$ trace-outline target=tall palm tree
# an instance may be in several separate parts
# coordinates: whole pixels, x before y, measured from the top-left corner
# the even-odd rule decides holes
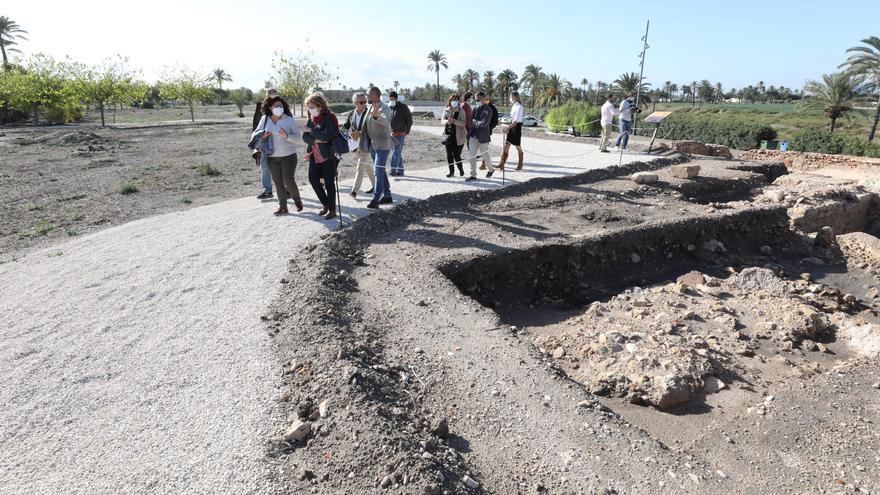
[[[650,83],[640,83],[638,74],[634,72],[621,74],[614,82],[614,89],[618,92],[624,94],[630,93],[634,94],[638,91],[642,100],[647,103],[650,103],[651,99],[649,93],[649,89]]]
[[[855,101],[860,95],[864,80],[863,76],[845,73],[834,73],[832,74],[824,74],[821,81],[810,80],[806,84],[804,89],[811,96],[800,103],[804,109],[819,109],[830,119],[830,132],[833,132],[838,118],[849,118],[849,113],[853,108]]]
[[[395,92],[399,91],[400,83],[398,80],[394,80],[393,83],[393,87]]]
[[[28,32],[24,30],[15,22],[6,16],[0,16],[0,51],[2,51],[2,55],[4,70],[8,70],[9,66],[7,53],[22,53],[15,46],[18,40],[28,40],[24,35]]]
[[[601,80],[596,83],[596,96],[595,105],[599,105],[600,101],[604,97],[607,90],[607,84]]]
[[[670,88],[671,95],[671,99],[674,100],[679,88],[677,84],[673,83],[671,83]]]
[[[440,90],[439,73],[441,68],[448,68],[448,63],[445,55],[439,50],[433,50],[428,54],[427,58],[430,62],[427,66],[427,70],[436,72],[437,87],[436,85],[436,97],[437,101],[440,101]]]
[[[714,95],[714,89],[712,85],[708,80],[704,79],[698,84],[697,89],[697,93],[700,98],[700,108],[702,108],[704,103],[712,99]]]
[[[880,38],[873,36],[860,41],[866,46],[860,46],[849,48],[846,53],[852,53],[840,67],[846,67],[846,72],[852,74],[861,76],[866,79],[871,81],[874,91],[878,94],[877,107],[875,110],[872,125],[869,132],[868,140],[872,141],[875,135],[880,119]]]
[[[671,101],[672,95],[672,82],[670,81],[665,81],[664,83],[663,90],[666,96],[667,100],[667,101]]]
[[[717,82],[714,87],[714,95],[717,102],[722,102],[724,97],[722,85],[720,82]]]
[[[468,81],[464,77],[462,74],[455,74],[452,79],[452,83],[453,83],[455,87],[457,92],[461,93],[465,92],[468,85]]]
[[[494,71],[488,70],[483,73],[483,80],[480,86],[480,89],[485,92],[490,97],[492,93],[496,86],[495,75]]]
[[[530,63],[524,70],[520,80],[521,86],[529,88],[529,90],[532,96],[532,107],[536,106],[537,91],[539,93],[544,75],[541,67]]]
[[[502,95],[504,104],[507,102],[509,93],[516,90],[518,86],[516,80],[517,82],[518,77],[516,73],[510,69],[505,69],[498,74],[497,79],[497,88]]]
[[[571,89],[571,85],[567,80],[554,73],[546,76],[543,81],[542,90],[538,96],[537,100],[537,104],[541,106],[554,106],[559,105]]]
[[[584,78],[582,78],[580,82],[582,92],[582,96],[583,100],[586,100],[587,96],[587,88],[589,84],[589,83],[588,79]]]
[[[232,77],[230,74],[226,73],[224,69],[220,68],[217,68],[213,70],[212,76],[212,80],[218,82],[218,89],[222,92],[222,86],[223,82],[228,82],[232,81]]]
[[[480,74],[476,71],[472,69],[467,69],[462,75],[467,82],[466,89],[468,91],[472,91],[475,87],[475,83],[479,80]]]

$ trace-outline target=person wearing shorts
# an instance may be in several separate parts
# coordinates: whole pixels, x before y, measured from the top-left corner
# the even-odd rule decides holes
[[[500,162],[495,168],[503,170],[509,154],[509,150],[511,145],[517,149],[518,155],[518,162],[516,170],[521,170],[523,167],[524,154],[521,145],[524,110],[519,93],[515,91],[510,94],[511,111],[510,109],[511,123],[504,127],[505,141]]]

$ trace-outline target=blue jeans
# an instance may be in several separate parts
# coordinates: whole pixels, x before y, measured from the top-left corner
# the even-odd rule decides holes
[[[270,170],[268,164],[268,157],[265,153],[261,153],[260,163],[261,177],[263,192],[271,194],[273,190],[272,185],[272,180]]]
[[[374,191],[373,201],[377,201],[384,197],[391,197],[390,185],[386,171],[386,167],[391,150],[373,150],[372,153],[376,179],[376,183]]]
[[[398,136],[392,138],[395,144],[391,156],[391,170],[395,173],[403,173],[404,171],[403,155],[402,155],[405,142],[407,136]]]
[[[620,146],[623,141],[622,147],[625,149],[627,148],[629,136],[632,130],[633,126],[633,122],[625,120],[620,120],[620,134],[616,140],[615,143],[616,146]]]

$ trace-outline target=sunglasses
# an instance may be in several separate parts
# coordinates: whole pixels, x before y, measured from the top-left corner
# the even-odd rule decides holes
[[[366,103],[366,101],[356,101],[355,104],[358,105],[365,105]]]

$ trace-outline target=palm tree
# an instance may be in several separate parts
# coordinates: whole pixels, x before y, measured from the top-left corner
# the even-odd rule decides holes
[[[2,51],[2,55],[4,70],[8,70],[9,66],[7,53],[22,53],[18,49],[13,46],[17,44],[17,40],[28,40],[23,34],[27,34],[27,31],[23,30],[16,22],[5,16],[0,16],[0,51]]]
[[[698,84],[697,89],[697,93],[700,98],[700,108],[702,108],[704,103],[708,101],[713,98],[714,93],[714,89],[712,85],[708,80],[704,79]]]
[[[554,106],[559,105],[570,90],[571,84],[565,79],[554,73],[546,76],[543,81],[543,88],[538,97],[536,103],[541,106]]]
[[[400,84],[398,80],[394,80],[393,83],[393,87],[395,92],[397,92],[399,88]]]
[[[846,66],[846,72],[852,74],[861,76],[866,79],[871,81],[873,88],[877,93],[878,97],[872,125],[869,132],[868,140],[872,141],[875,135],[880,119],[880,38],[873,36],[860,41],[867,46],[860,46],[849,48],[846,53],[852,53],[840,67]]]
[[[714,90],[714,95],[717,102],[722,102],[724,97],[723,92],[722,84],[718,81],[715,85]]]
[[[666,95],[667,101],[670,101],[672,97],[672,82],[670,81],[666,81],[664,82],[663,91],[664,91]]]
[[[679,88],[677,84],[673,83],[670,85],[671,99],[673,99],[674,100]]]
[[[855,101],[860,95],[864,80],[863,76],[845,73],[824,74],[821,81],[809,80],[805,86],[805,90],[811,97],[804,100],[801,104],[804,109],[821,110],[830,120],[830,133],[834,130],[838,118],[849,118],[849,113],[853,108]]]
[[[640,92],[640,97],[645,103],[650,103],[651,99],[648,92],[649,90],[650,83],[643,83],[639,84],[639,75],[634,72],[621,74],[614,82],[614,89],[618,92],[624,95],[628,93],[636,94],[636,92]]]
[[[599,105],[600,99],[602,99],[604,95],[607,91],[607,84],[601,80],[596,83],[596,96],[595,105]]]
[[[462,75],[467,82],[466,91],[471,91],[474,89],[476,81],[480,78],[480,73],[472,69],[467,69]]]
[[[222,92],[222,86],[223,82],[227,82],[232,81],[232,76],[226,72],[221,68],[217,68],[213,70],[212,76],[212,80],[218,82],[218,89]]]
[[[532,107],[536,107],[536,100],[537,96],[536,93],[540,91],[540,89],[544,75],[542,68],[533,64],[529,64],[524,70],[520,80],[521,86],[529,88],[529,90],[532,96]]]
[[[502,102],[507,102],[510,91],[515,91],[518,86],[516,80],[517,82],[518,77],[516,73],[510,69],[505,69],[498,74],[497,79],[497,88],[502,95],[503,99]]]
[[[468,82],[462,74],[455,74],[452,79],[453,84],[454,84],[456,89],[459,93],[463,93],[466,89],[468,85]]]
[[[587,87],[589,83],[588,79],[584,78],[582,78],[580,82],[581,87],[582,91],[582,96],[583,100],[586,100],[587,96]]]
[[[437,80],[436,93],[436,97],[437,101],[440,101],[440,92],[439,73],[441,68],[448,68],[448,63],[445,55],[439,50],[433,50],[428,55],[429,64],[427,66],[427,70],[435,72]]]
[[[480,89],[485,92],[487,96],[491,96],[492,92],[496,86],[495,75],[494,71],[488,70],[483,73],[483,80],[480,86]]]

